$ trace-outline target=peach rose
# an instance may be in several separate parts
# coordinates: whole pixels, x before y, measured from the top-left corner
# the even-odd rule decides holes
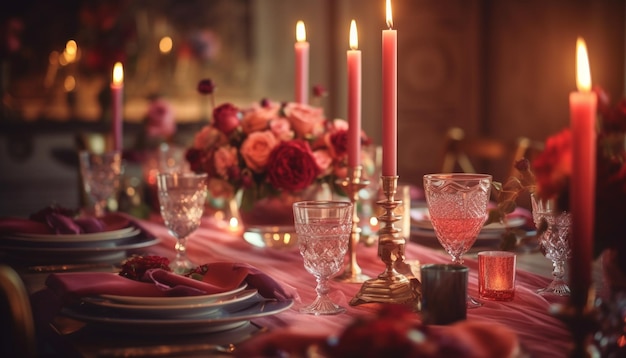
[[[242,144],[241,149],[241,154],[248,168],[254,172],[260,173],[264,170],[268,162],[269,156],[272,150],[279,142],[271,131],[263,131],[261,132],[254,132],[250,134]]]
[[[297,137],[304,138],[311,137],[311,136],[315,137],[324,132],[324,125],[325,119],[322,108],[313,107],[306,104],[296,103],[289,103],[284,107],[284,112],[287,118],[290,122],[295,132]]]
[[[294,138],[294,133],[288,120],[284,118],[277,118],[270,121],[270,129],[277,138],[282,141],[286,141],[290,140]]]
[[[222,143],[226,143],[226,139],[223,133],[214,127],[209,125],[205,125],[195,136],[194,139],[193,148],[200,150],[204,150],[221,144]]]
[[[238,165],[237,153],[237,149],[235,147],[227,146],[223,146],[218,148],[214,153],[214,162],[215,172],[222,177],[227,178],[229,173],[229,169]]]
[[[245,111],[243,115],[242,126],[244,133],[249,134],[258,131],[262,131],[268,128],[269,122],[274,119],[279,117],[280,108],[280,104],[276,102],[264,101],[263,105],[255,104],[248,110]]]

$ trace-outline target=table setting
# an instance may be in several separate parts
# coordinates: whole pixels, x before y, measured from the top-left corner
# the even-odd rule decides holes
[[[351,20],[347,68],[347,120],[327,118],[322,108],[308,103],[308,45],[303,21],[297,22],[295,102],[281,102],[264,99],[245,108],[227,102],[214,107],[210,118],[193,137],[183,156],[167,170],[151,172],[152,212],[140,218],[121,211],[114,203],[125,169],[121,136],[123,78],[121,64],[115,67],[111,92],[113,99],[112,146],[101,153],[77,152],[84,204],[78,210],[49,205],[25,218],[0,217],[0,257],[19,272],[29,292],[41,353],[83,356],[171,356],[199,354],[232,356],[295,357],[389,356],[400,357],[595,357],[600,352],[623,353],[624,299],[619,275],[607,282],[610,293],[601,296],[594,282],[598,264],[619,268],[620,244],[603,262],[593,261],[595,198],[595,144],[587,132],[594,133],[596,94],[588,88],[573,93],[570,102],[573,123],[567,164],[544,165],[554,155],[549,142],[543,157],[515,161],[516,175],[501,184],[488,173],[426,173],[421,183],[403,183],[398,175],[397,78],[398,35],[386,0],[386,29],[382,30],[382,143],[379,161],[370,156],[372,141],[361,128],[361,59],[355,20]],[[377,194],[376,210],[364,213],[362,191]],[[198,92],[212,95],[216,85],[207,79],[199,81]],[[528,195],[532,202],[530,210],[515,206],[519,195]],[[361,229],[365,224],[377,229],[369,245]],[[410,187],[423,187],[423,198],[411,200]],[[550,170],[563,170],[570,177],[556,182]],[[616,317],[623,319],[610,328],[603,326]],[[622,178],[611,171],[610,183]],[[554,186],[571,186],[555,194]],[[543,270],[536,270],[537,261],[544,263]]]

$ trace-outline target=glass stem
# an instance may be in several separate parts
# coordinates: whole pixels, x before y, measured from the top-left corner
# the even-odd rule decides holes
[[[188,238],[184,237],[182,238],[178,238],[175,247],[177,260],[183,259],[186,258],[186,245],[187,239]]]
[[[320,297],[327,297],[330,291],[330,289],[328,283],[328,279],[325,277],[318,277],[317,280],[316,292],[319,298]]]
[[[553,272],[552,274],[555,280],[562,281],[563,281],[564,273],[565,273],[564,266],[564,261],[553,261]]]

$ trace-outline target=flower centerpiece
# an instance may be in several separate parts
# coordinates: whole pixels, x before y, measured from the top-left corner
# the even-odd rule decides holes
[[[618,256],[621,271],[626,273],[626,225],[622,225],[626,220],[626,97],[621,99],[615,106],[611,104],[609,95],[598,85],[594,89],[598,99],[596,178],[596,187],[594,253],[596,257],[608,249],[613,250]],[[520,175],[509,179],[503,185],[495,183],[498,202],[498,207],[490,213],[489,222],[500,221],[507,214],[514,210],[517,197],[522,191],[529,191],[541,199],[555,199],[559,209],[565,211],[569,210],[569,185],[572,172],[572,132],[568,127],[547,138],[544,150],[531,162],[525,159],[519,161],[515,166]]]
[[[616,106],[612,106],[608,94],[597,85],[594,89],[598,98],[598,123],[596,172],[596,187],[594,251],[596,257],[607,249],[612,250],[618,255],[617,261],[622,272],[626,273],[626,209],[626,102],[626,98],[622,99]],[[556,198],[560,209],[565,210],[569,209],[569,184],[572,173],[572,134],[569,129],[565,129],[547,139],[545,150],[532,162],[532,167],[536,180],[536,189],[535,194],[541,198]]]
[[[209,173],[208,187],[212,195],[231,197],[240,192],[240,213],[244,221],[259,224],[292,225],[291,203],[302,198],[310,198],[309,194],[316,191],[321,184],[337,191],[335,181],[347,175],[347,142],[348,122],[342,119],[327,119],[322,108],[300,103],[288,102],[279,103],[266,98],[246,108],[240,108],[231,103],[220,104],[213,111],[212,121],[195,134],[192,146],[187,149],[186,157],[193,171]],[[371,141],[363,132],[361,141],[367,146]]]

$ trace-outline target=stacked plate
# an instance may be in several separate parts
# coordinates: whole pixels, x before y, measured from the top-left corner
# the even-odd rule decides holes
[[[2,235],[0,242],[0,250],[8,254],[13,258],[38,263],[76,263],[111,262],[118,261],[124,258],[127,250],[143,248],[156,244],[158,239],[145,234],[142,230],[128,222],[124,226],[114,225],[107,225],[107,230],[102,232],[81,234],[45,234],[23,233],[18,232]]]
[[[428,208],[424,207],[411,209],[411,237],[413,241],[428,246],[441,247],[438,241],[431,222],[428,212]],[[513,217],[507,220],[506,224],[498,223],[493,223],[484,226],[478,236],[474,246],[481,247],[489,247],[500,242],[503,233],[509,228],[517,228],[525,225],[525,219],[520,217]]]
[[[279,301],[265,299],[259,295],[256,289],[249,289],[243,285],[236,289],[223,293],[197,296],[175,297],[140,297],[109,295],[104,295],[92,297],[83,297],[80,304],[63,308],[62,315],[106,329],[122,333],[158,334],[173,335],[217,332],[240,327],[247,323],[252,319],[276,314],[290,308],[293,304],[293,300]]]

